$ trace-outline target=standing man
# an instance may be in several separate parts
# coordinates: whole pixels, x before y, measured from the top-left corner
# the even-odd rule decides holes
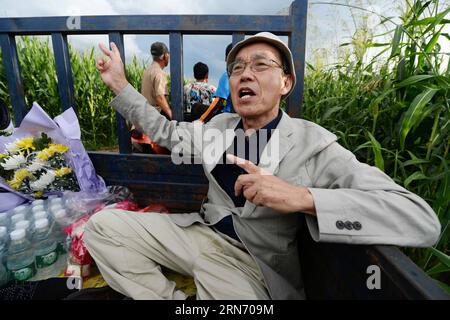
[[[197,120],[206,110],[209,106],[213,100],[213,96],[216,90],[215,86],[208,84],[209,73],[209,69],[207,65],[201,62],[199,62],[194,65],[193,70],[194,74],[195,82],[184,85],[184,104],[185,108],[184,111],[185,117],[190,121]]]
[[[233,110],[230,93],[229,83],[229,79],[227,71],[225,71],[220,78],[219,81],[217,90],[215,94],[215,97],[219,97],[219,98],[223,99],[223,103],[224,107],[222,111],[223,112],[229,112],[227,113],[233,112]],[[231,42],[226,48],[225,53],[225,63],[227,59],[227,57],[233,46]]]
[[[166,45],[161,42],[156,42],[151,45],[151,53],[153,61],[149,67],[144,72],[141,84],[141,93],[151,105],[155,107],[158,111],[170,121],[172,118],[172,111],[168,102],[167,95],[168,97],[167,74],[162,70],[169,64],[170,56],[169,51]],[[156,153],[167,154],[168,150],[159,146],[155,143],[146,135],[136,130],[133,122],[133,126],[131,132],[131,139],[133,148],[133,152],[146,153]]]
[[[167,74],[162,70],[168,66],[170,58],[169,50],[165,44],[161,42],[156,42],[151,45],[151,54],[153,58],[152,64],[144,71],[141,87],[141,93],[148,101],[150,105],[157,107],[166,118],[172,119],[172,111],[167,99],[168,94],[167,81]]]

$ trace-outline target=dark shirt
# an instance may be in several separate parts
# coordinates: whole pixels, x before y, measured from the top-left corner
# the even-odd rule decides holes
[[[233,142],[228,149],[222,156],[222,161],[217,164],[211,172],[221,188],[226,192],[233,202],[236,207],[243,207],[246,201],[242,191],[239,196],[235,196],[234,187],[236,181],[239,176],[247,173],[246,171],[235,164],[230,163],[226,158],[226,154],[230,153],[250,161],[258,165],[262,153],[271,136],[272,130],[276,129],[281,119],[283,113],[279,110],[277,117],[261,129],[258,130],[249,137],[245,137],[243,133],[243,124],[242,119],[238,124],[235,129],[236,134]],[[234,229],[231,215],[228,215],[213,226],[219,231],[238,241],[240,241]]]

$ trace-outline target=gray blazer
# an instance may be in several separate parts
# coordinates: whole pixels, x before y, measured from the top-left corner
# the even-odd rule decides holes
[[[431,246],[436,242],[440,233],[440,224],[434,212],[424,200],[395,183],[379,169],[359,162],[352,153],[338,144],[336,136],[318,125],[301,119],[293,119],[284,112],[278,126],[277,139],[272,136],[263,152],[260,162],[271,173],[292,184],[308,187],[314,198],[317,216],[305,215],[308,229],[315,241],[334,242],[356,244],[380,244],[421,247]],[[236,114],[220,114],[204,125],[195,125],[191,123],[167,121],[129,84],[112,102],[111,106],[157,143],[170,149],[182,148],[185,156],[195,155],[203,160],[204,171],[209,182],[208,201],[202,205],[200,212],[181,214],[170,214],[173,221],[184,228],[197,222],[208,225],[215,224],[227,215],[231,215],[236,232],[262,272],[268,290],[272,299],[304,299],[303,283],[301,277],[297,243],[297,233],[300,227],[302,213],[282,214],[265,207],[258,207],[247,201],[243,208],[235,208],[233,202],[210,173],[234,138],[234,129],[241,118]],[[226,143],[213,143],[211,137],[206,137],[206,129],[213,129]],[[278,157],[271,156],[270,151],[278,148]]]

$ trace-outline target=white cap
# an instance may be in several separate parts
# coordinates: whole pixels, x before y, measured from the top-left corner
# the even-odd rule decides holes
[[[7,228],[3,226],[0,226],[0,237],[4,237],[7,233]]]
[[[50,199],[50,203],[52,204],[56,204],[62,202],[62,198],[58,197],[59,198],[54,198]]]
[[[33,206],[43,205],[44,204],[44,200],[40,199],[36,200],[35,199],[32,203]]]
[[[31,223],[27,220],[23,220],[21,221],[20,221],[15,224],[15,228],[16,230],[19,229],[25,229],[29,228],[30,224]]]
[[[0,221],[6,220],[8,217],[7,213],[5,212],[0,212]]]
[[[36,229],[40,229],[48,227],[49,224],[48,219],[44,218],[42,219],[40,219],[35,222],[35,227]]]
[[[230,64],[234,61],[237,54],[242,48],[253,43],[260,42],[265,42],[279,50],[287,69],[288,70],[283,70],[292,76],[292,81],[293,81],[291,90],[284,96],[287,97],[294,89],[296,81],[296,76],[294,62],[292,54],[288,46],[277,36],[269,32],[261,32],[244,39],[237,43],[230,51],[227,57],[227,71]]]
[[[58,195],[49,195],[48,198],[50,200],[58,198]]]
[[[34,216],[35,221],[37,221],[37,220],[45,218],[45,220],[48,216],[48,213],[44,211],[39,211],[35,213]]]
[[[24,229],[18,229],[11,232],[10,235],[11,240],[19,240],[25,238],[26,233]]]
[[[25,219],[25,215],[22,213],[18,213],[14,215],[11,218],[11,222],[14,224],[20,221]]]
[[[45,210],[43,205],[36,205],[38,206],[34,206],[32,209],[32,212],[35,213],[40,211],[44,211]]]
[[[59,210],[54,213],[54,217],[55,219],[59,219],[63,218],[67,216],[67,214],[66,210],[62,209]]]

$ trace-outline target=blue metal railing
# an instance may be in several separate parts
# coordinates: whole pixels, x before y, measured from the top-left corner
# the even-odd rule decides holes
[[[171,104],[173,111],[173,118],[178,121],[183,119],[182,107],[183,103],[183,34],[214,34],[221,35],[230,33],[234,44],[249,34],[253,34],[262,31],[269,31],[281,36],[288,36],[296,67],[297,83],[287,102],[287,113],[294,117],[299,117],[301,113],[303,88],[305,51],[307,8],[308,0],[296,0],[290,5],[289,15],[141,15],[119,16],[85,16],[79,17],[79,28],[72,28],[68,22],[72,17],[0,18],[0,42],[11,101],[13,106],[15,123],[19,125],[27,111],[15,39],[16,35],[51,35],[55,59],[62,110],[72,107],[76,108],[76,101],[69,55],[67,35],[90,34],[98,34],[105,33],[109,35],[109,40],[116,43],[120,51],[123,61],[125,61],[123,34],[169,34],[171,58]],[[131,153],[130,135],[124,118],[117,113],[117,119],[119,146],[120,153]]]

